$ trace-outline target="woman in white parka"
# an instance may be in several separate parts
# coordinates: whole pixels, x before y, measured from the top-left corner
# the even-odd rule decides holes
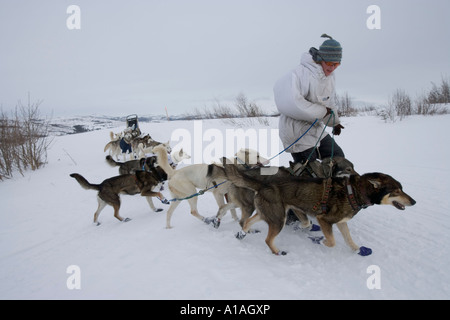
[[[315,151],[314,148],[324,128],[324,123],[328,122],[328,126],[333,126],[333,133],[338,136],[343,128],[337,115],[335,96],[335,79],[333,71],[340,65],[342,57],[342,48],[339,42],[324,33],[322,37],[330,38],[322,43],[319,49],[311,48],[309,52],[302,55],[300,65],[277,81],[274,87],[275,103],[280,113],[279,126],[279,135],[285,148],[290,145],[307,131],[315,120],[319,120],[310,130],[307,134],[286,151],[291,153],[294,161],[304,163],[311,154],[310,161],[331,156],[333,140],[326,132],[322,137]],[[342,149],[334,142],[333,155],[345,157]],[[332,109],[335,117],[327,121],[331,115]]]

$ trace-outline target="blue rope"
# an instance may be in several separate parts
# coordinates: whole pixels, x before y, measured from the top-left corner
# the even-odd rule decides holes
[[[167,201],[173,202],[174,201],[180,201],[190,199],[197,196],[202,195],[207,191],[208,191],[221,185],[227,182],[226,180],[223,182],[206,189],[201,190],[198,192],[192,195],[188,196],[184,198],[175,198]],[[287,147],[276,155],[269,159],[267,162],[268,163],[272,160],[277,157],[290,148],[308,133],[312,128],[318,121],[318,119],[315,119],[315,120],[307,130],[297,139]],[[327,122],[316,144],[316,147],[325,130],[331,118],[332,117],[330,117]],[[335,116],[333,110],[331,110],[331,114],[333,117],[333,124],[334,126]],[[334,143],[334,133],[333,135],[333,140],[332,153],[333,155]],[[308,158],[308,162],[311,156],[312,152]],[[315,150],[315,146],[314,148],[313,152]]]
[[[168,200],[170,202],[176,201],[180,201],[190,199],[194,197],[202,195],[206,192],[214,188],[216,188],[221,185],[227,182],[227,180],[224,181],[209,188],[203,189],[194,194],[191,195],[184,198],[176,198]]]
[[[302,138],[307,134],[318,121],[318,119],[315,119],[315,120],[307,130],[296,140],[283,150],[279,152],[279,153],[268,160],[267,159],[267,163],[268,163],[272,160],[277,157],[290,148]]]
[[[312,155],[315,151],[317,147],[317,146],[321,140],[322,137],[332,117],[333,117],[333,129],[335,125],[335,115],[333,110],[331,108],[330,110],[330,116],[322,131],[320,136],[315,145],[312,151],[308,157],[306,162],[304,163],[308,163]],[[331,160],[333,159],[334,149],[334,135],[333,133],[332,140],[332,145]]]

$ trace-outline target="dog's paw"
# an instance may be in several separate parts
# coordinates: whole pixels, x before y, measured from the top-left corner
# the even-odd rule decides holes
[[[308,237],[313,243],[318,244],[322,244],[322,240],[325,238],[323,236],[319,236],[313,237],[315,236],[310,236]]]
[[[99,222],[94,222],[93,225],[95,226],[99,226],[102,224]]]
[[[240,230],[235,236],[236,238],[240,240],[244,239],[244,238],[246,235],[246,233],[242,230]]]
[[[164,204],[169,205],[170,205],[170,201],[165,198],[156,197]]]
[[[158,212],[160,212],[164,210],[161,208],[157,208],[153,211]]]
[[[280,252],[279,250],[277,254],[276,252],[276,255],[281,256],[287,255],[287,252],[285,251],[280,250]]]
[[[220,225],[221,221],[220,219],[216,218],[213,220],[213,225],[215,229],[218,229]]]
[[[214,221],[216,218],[214,217],[207,217],[203,219],[203,221],[204,223],[209,225],[209,224],[213,223],[214,225]]]
[[[372,254],[372,249],[362,246],[359,249],[359,251],[357,253],[362,256],[367,256]]]
[[[133,219],[127,218],[125,218],[125,220],[124,218],[122,222],[128,222],[132,220]]]

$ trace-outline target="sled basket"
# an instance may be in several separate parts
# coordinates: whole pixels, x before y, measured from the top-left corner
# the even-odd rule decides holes
[[[137,114],[127,115],[126,120],[127,128],[132,128],[133,130],[137,130],[139,127],[138,120],[138,116],[136,115]]]

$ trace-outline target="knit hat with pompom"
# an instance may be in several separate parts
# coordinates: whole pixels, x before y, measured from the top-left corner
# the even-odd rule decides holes
[[[330,36],[326,34],[322,34],[321,38],[328,38],[328,40],[325,40],[318,50],[314,48],[310,48],[310,52],[313,57],[314,61],[318,62],[322,61],[331,62],[335,62],[340,63],[342,58],[342,48],[339,42],[335,40]]]

